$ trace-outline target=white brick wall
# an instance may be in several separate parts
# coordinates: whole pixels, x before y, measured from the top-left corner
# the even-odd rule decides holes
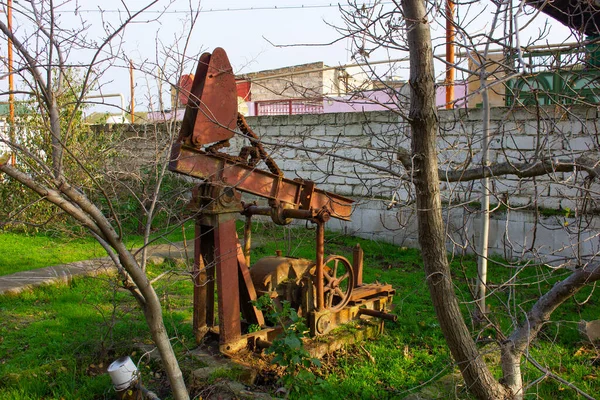
[[[387,240],[402,246],[417,246],[417,232],[411,183],[397,158],[396,148],[410,149],[410,131],[406,122],[395,112],[370,112],[366,113],[248,117],[247,122],[263,140],[265,145],[287,177],[316,180],[319,188],[356,198],[357,206],[351,222],[331,221],[327,227],[370,238]],[[493,212],[490,246],[493,252],[509,257],[542,253],[548,262],[560,262],[578,256],[589,256],[598,251],[600,224],[597,217],[585,216],[586,224],[582,229],[585,241],[578,243],[576,216],[581,208],[580,191],[585,174],[578,172],[566,172],[537,177],[535,181],[508,176],[492,180],[492,204],[506,201],[513,207],[537,207],[571,210],[568,220],[565,215],[534,220],[532,212],[514,210]],[[568,114],[563,111],[545,107],[542,114],[548,117],[539,123],[535,119],[535,111],[494,108],[491,114],[492,160],[503,162],[524,162],[534,158],[537,148],[540,155],[571,159],[587,152],[600,153],[598,109],[577,107]],[[440,110],[440,136],[438,142],[440,168],[458,168],[469,159],[474,167],[481,159],[482,111],[478,109]],[[441,183],[442,198],[445,203],[449,239],[448,249],[455,252],[474,247],[472,240],[478,237],[479,211],[470,203],[479,201],[480,181]],[[152,128],[136,127],[136,131],[126,131],[122,134],[126,139],[119,169],[130,171],[140,167],[143,161],[152,162],[156,159],[157,143],[166,143],[167,137]],[[587,204],[596,211],[600,209],[600,186],[594,182],[588,193]],[[228,152],[233,152],[244,142],[237,136]],[[387,206],[395,193],[396,205],[388,210]]]
[[[288,176],[316,180],[322,189],[362,199],[357,206],[352,222],[332,222],[329,226],[366,237],[385,240],[404,245],[416,245],[417,239],[413,206],[386,208],[394,193],[400,194],[395,199],[401,204],[411,202],[410,183],[375,167],[403,175],[404,169],[397,160],[395,149],[399,147],[410,149],[409,127],[398,114],[391,112],[371,112],[318,115],[304,115],[280,117],[250,117],[247,122],[267,141],[290,147],[277,155],[276,160]],[[499,108],[492,111],[490,133],[491,139],[492,161],[524,162],[534,159],[536,148],[541,155],[571,159],[584,152],[598,151],[598,113],[595,109],[575,108],[570,115],[555,115],[555,109],[544,109],[549,118],[539,122],[528,111]],[[577,255],[592,255],[600,243],[596,235],[599,222],[595,220],[585,231],[586,242],[576,246],[574,236],[557,217],[546,218],[543,225],[536,225],[531,212],[510,211],[511,219],[507,225],[506,212],[497,212],[493,217],[490,247],[493,252],[508,256],[531,255],[532,250],[544,253],[547,262],[560,262],[562,258]],[[492,180],[493,191],[492,203],[507,201],[512,206],[575,209],[582,206],[577,200],[584,175],[580,173],[559,173],[538,177],[535,181],[508,176]],[[457,167],[471,158],[471,167],[480,161],[482,110],[461,110],[440,111],[440,137],[438,141],[440,168]],[[479,201],[479,181],[441,184],[442,198],[447,204],[455,206],[448,215],[449,233],[457,242],[449,242],[449,249],[473,246],[467,242],[478,237],[478,210],[464,208],[461,204]],[[590,192],[592,208],[600,209],[600,186],[594,184]],[[292,149],[294,146],[313,149],[325,155]],[[271,137],[274,125],[279,129],[279,138]]]
[[[410,149],[409,128],[397,113],[390,112],[372,112],[317,115],[302,115],[279,117],[249,117],[248,122],[265,141],[277,143],[287,149],[277,154],[277,159],[287,174],[309,178],[317,176],[323,184],[340,185],[339,175],[345,177],[344,185],[337,189],[344,190],[343,195],[354,195],[361,193],[389,198],[401,183],[400,178],[391,176],[375,168],[379,167],[401,174],[405,171],[396,159],[395,149],[399,147]],[[566,119],[563,114],[556,119],[541,121],[538,125],[534,115],[522,110],[512,111],[502,108],[493,110],[491,121],[491,160],[501,162],[521,162],[533,160],[537,148],[541,155],[571,159],[578,156],[583,151],[597,151],[598,142],[597,135],[598,127],[597,112],[581,108],[575,109],[572,117]],[[438,142],[440,168],[445,169],[449,166],[455,168],[471,158],[473,167],[480,161],[481,110],[476,110],[440,111],[440,138]],[[522,183],[512,175],[496,181],[500,194],[520,205],[532,199],[536,192],[531,180]],[[538,190],[538,206],[552,208],[576,192],[566,189],[561,193],[554,189],[549,191]],[[556,177],[537,177],[536,182],[538,188],[547,188],[551,182],[556,183]],[[475,192],[458,194],[462,200],[477,201],[479,194]],[[452,184],[446,186],[445,198],[451,198],[458,185]],[[323,160],[319,153],[324,151],[334,162]],[[369,187],[369,181],[377,185],[365,192],[365,182]],[[329,182],[326,173],[338,175]],[[544,112],[552,118],[554,110],[548,109]],[[294,150],[298,147],[317,151]]]

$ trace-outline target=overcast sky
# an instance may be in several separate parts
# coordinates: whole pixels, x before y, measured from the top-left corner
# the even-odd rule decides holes
[[[189,54],[212,49],[218,46],[226,49],[236,73],[251,72],[318,61],[334,66],[352,62],[349,40],[343,40],[328,46],[313,46],[334,41],[341,36],[331,25],[342,26],[338,4],[327,0],[205,0],[199,2],[195,0],[161,0],[151,11],[125,31],[123,46],[118,51],[131,58],[135,65],[142,65],[147,60],[156,60],[157,48],[159,54],[178,50],[171,47],[175,41],[191,32],[191,40],[187,50]],[[61,20],[65,25],[78,23],[82,20],[89,24],[88,34],[90,38],[103,36],[103,24],[116,24],[124,14],[125,7],[120,0],[80,0],[64,5],[61,9]],[[104,92],[123,92],[129,102],[129,77],[127,69],[115,67],[106,75]],[[474,33],[490,23],[492,2],[484,0],[471,6],[470,13],[475,19],[470,28]],[[146,89],[155,90],[144,74],[138,71],[135,76],[137,110],[145,109],[147,101]],[[552,22],[552,43],[560,43],[568,40],[569,32],[557,23]],[[201,11],[195,27],[191,31],[189,22],[190,8],[197,9],[199,5]],[[148,2],[144,0],[128,0],[124,2],[130,10],[137,10]],[[381,52],[372,55],[370,60],[404,57],[399,53],[388,54]],[[535,34],[543,22],[543,17],[527,28]],[[270,43],[285,45],[294,44],[314,44],[312,46],[277,47]],[[434,36],[443,36],[443,28],[437,28]],[[19,15],[15,14],[15,25],[20,26]],[[6,47],[3,43],[0,49],[4,55]],[[188,72],[192,72],[195,67],[190,66]]]

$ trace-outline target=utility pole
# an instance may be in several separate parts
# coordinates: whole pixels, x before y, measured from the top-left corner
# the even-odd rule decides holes
[[[453,0],[447,0],[446,5],[446,63],[447,61],[446,70],[446,109],[454,109],[454,78],[455,70],[454,66],[455,60],[455,48],[454,44],[455,38],[454,15],[455,4]]]
[[[131,60],[129,61],[130,83],[130,118],[131,124],[133,124],[135,119],[134,114],[134,81],[133,64]]]
[[[9,139],[13,144],[15,141],[15,131],[14,126],[15,120],[14,97],[14,88],[13,65],[13,45],[10,35],[8,38],[8,73],[9,95]],[[9,32],[12,34],[12,0],[7,0],[7,23]],[[14,165],[16,161],[14,151],[11,157],[11,164]]]

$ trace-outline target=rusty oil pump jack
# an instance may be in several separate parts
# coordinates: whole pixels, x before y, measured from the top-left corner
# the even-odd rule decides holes
[[[202,180],[193,192],[190,208],[196,212],[195,239],[193,323],[197,343],[210,331],[218,331],[220,350],[228,354],[247,347],[260,347],[260,343],[269,343],[278,332],[278,327],[267,327],[262,312],[254,307],[251,301],[266,293],[277,302],[287,300],[306,318],[312,335],[321,335],[340,325],[365,315],[382,319],[396,319],[387,312],[394,293],[393,287],[385,284],[362,284],[362,251],[358,245],[354,250],[353,262],[336,255],[325,258],[324,241],[325,223],[331,218],[350,220],[353,200],[345,197],[317,189],[312,181],[285,178],[237,109],[236,83],[230,63],[224,50],[218,47],[211,53],[204,53],[200,58],[192,85],[179,137],[172,149],[169,170]],[[295,220],[307,220],[316,224],[316,261],[278,256],[261,258],[250,268],[251,217],[255,215],[268,215],[276,224],[285,225]],[[248,139],[251,145],[243,148],[237,157],[220,152],[237,131]],[[269,200],[266,207],[242,203],[241,192]],[[240,214],[246,217],[244,247],[239,243],[235,222]],[[215,282],[217,290],[218,327],[215,323]],[[260,326],[259,332],[247,332],[250,325]],[[256,168],[262,160],[270,171]]]

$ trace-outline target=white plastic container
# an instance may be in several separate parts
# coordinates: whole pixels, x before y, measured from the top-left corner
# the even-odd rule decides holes
[[[137,368],[129,356],[124,356],[116,360],[110,364],[107,370],[116,391],[120,391],[128,388],[132,382],[136,380],[138,375],[138,370]]]

